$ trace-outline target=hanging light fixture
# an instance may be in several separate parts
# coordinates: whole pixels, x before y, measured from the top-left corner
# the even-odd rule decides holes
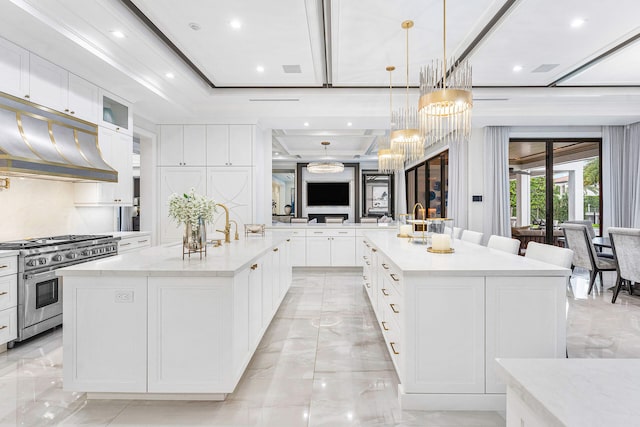
[[[307,165],[307,171],[311,173],[338,173],[343,172],[344,168],[344,164],[340,162],[334,162],[329,160],[327,156],[327,148],[331,143],[327,141],[320,142],[324,147],[325,153],[325,157],[327,160],[319,162],[312,162]]]
[[[405,160],[410,161],[418,159],[423,156],[424,152],[423,137],[420,132],[417,109],[413,107],[409,108],[409,44],[408,37],[409,29],[413,27],[414,22],[410,20],[402,22],[401,27],[406,30],[406,108],[397,110],[391,119],[395,125],[391,130],[390,138],[392,151],[402,153]]]
[[[446,44],[446,0],[443,0],[443,61],[436,60],[429,66],[423,67],[420,73],[420,90],[421,96],[419,101],[420,129],[425,141],[425,146],[429,146],[439,141],[447,143],[452,140],[466,140],[470,137],[471,110],[473,105],[472,92],[472,70],[468,61],[456,62],[454,58],[449,62],[453,65],[451,70],[447,71]]]
[[[390,138],[386,135],[378,140],[380,141],[378,152],[378,171],[382,173],[392,173],[403,168],[404,163],[404,154],[399,152],[394,152],[391,148]],[[392,118],[393,113],[392,104],[392,73],[395,69],[395,66],[389,66],[385,68],[389,73],[389,77],[390,83],[389,87],[390,91],[389,101],[390,111],[390,130],[393,125]]]

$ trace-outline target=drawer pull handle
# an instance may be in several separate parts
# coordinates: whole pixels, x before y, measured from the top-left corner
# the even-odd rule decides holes
[[[377,249],[373,248],[372,247],[372,252],[377,252]]]
[[[120,244],[121,248],[123,246],[127,246],[132,244],[129,242],[127,243],[122,243]]]
[[[393,354],[398,355],[400,354],[398,353],[400,352],[396,351],[394,344],[395,346],[395,342],[391,342],[389,343],[392,349],[393,353]]]
[[[381,290],[384,296],[388,296],[391,295],[387,292],[386,288],[381,288]]]
[[[390,275],[393,280],[397,282],[399,282],[399,280],[395,274],[393,273],[390,274]]]
[[[370,265],[370,262],[368,261],[365,262],[367,263],[365,264]]]
[[[251,269],[252,270],[256,270],[258,268],[258,264],[254,264],[250,267]]]
[[[340,234],[348,234],[348,232],[337,232]]]
[[[392,304],[389,304],[393,312],[397,314],[398,313],[400,312],[395,308],[395,304],[394,303],[390,303]]]
[[[368,281],[367,276],[363,276],[363,278],[366,282],[367,279]],[[0,295],[2,295],[1,293]]]
[[[371,288],[370,287],[369,283],[366,282],[365,284],[367,288]]]
[[[280,248],[275,248],[274,247],[273,252],[277,252],[279,249]]]
[[[2,330],[8,327],[9,326],[3,325],[1,327],[0,325],[0,330]]]
[[[2,265],[1,264],[0,269],[8,268],[8,265]]]
[[[287,242],[290,242],[292,240],[290,239],[286,239]]]
[[[0,296],[2,296],[8,294],[8,292],[6,291],[2,291],[4,292],[0,292]]]
[[[365,260],[368,260],[368,257],[367,256],[363,256],[364,261]]]
[[[138,243],[144,243],[148,242],[148,240],[138,240]]]
[[[312,233],[317,234],[324,234],[324,232],[320,231],[315,231]]]
[[[389,269],[388,265],[387,265],[384,263],[382,263],[382,267],[387,270]]]
[[[384,330],[387,331],[390,329],[386,326],[387,324],[387,322],[383,321],[382,320],[381,324]]]

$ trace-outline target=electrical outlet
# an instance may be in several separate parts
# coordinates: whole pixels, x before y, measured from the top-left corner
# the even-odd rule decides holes
[[[119,290],[115,292],[115,302],[118,303],[132,303],[134,299],[134,294],[133,290]]]

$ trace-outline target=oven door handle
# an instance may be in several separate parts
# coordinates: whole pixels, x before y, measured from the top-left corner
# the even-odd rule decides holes
[[[25,280],[30,280],[35,279],[46,276],[51,276],[52,278],[56,278],[55,271],[53,270],[49,270],[49,271],[33,274],[29,273],[25,273],[24,278],[25,276]]]

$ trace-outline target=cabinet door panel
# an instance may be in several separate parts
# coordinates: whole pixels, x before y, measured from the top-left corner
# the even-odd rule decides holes
[[[183,166],[206,166],[206,127],[203,125],[184,125],[183,144]]]
[[[35,55],[30,54],[30,85],[31,101],[58,111],[65,112],[68,102],[68,72],[62,68]]]
[[[356,248],[356,241],[355,237],[331,237],[331,266],[356,266],[356,258],[355,254]]]
[[[253,130],[253,126],[249,125],[229,125],[229,164],[235,166],[248,166],[252,165]]]
[[[306,239],[306,244],[307,266],[331,266],[331,242],[328,237],[323,236],[321,237],[316,237],[308,236]]]
[[[80,119],[88,121],[92,123],[97,123],[98,119],[98,87],[83,79],[69,72],[68,93],[68,106],[70,114]]]
[[[303,235],[303,237],[291,237],[291,266],[306,266],[306,239]]]
[[[160,131],[160,153],[159,166],[181,166],[183,162],[183,133],[184,129],[182,125],[162,125]]]
[[[206,151],[207,165],[212,166],[226,166],[229,162],[229,125],[208,125],[206,128]]]
[[[256,264],[256,269],[250,269],[249,276],[249,308],[249,346],[250,352],[254,350],[258,344],[261,338],[262,322],[262,272],[263,268],[260,262]]]
[[[25,99],[29,97],[29,52],[26,50],[4,39],[0,38],[0,58],[3,58],[0,62],[0,91]]]
[[[262,326],[263,330],[267,328],[271,320],[271,316],[273,312],[273,306],[274,302],[273,297],[273,287],[278,284],[273,283],[273,258],[270,253],[262,257],[262,293]]]
[[[167,243],[181,241],[184,230],[182,225],[178,225],[168,217],[168,197],[174,193],[181,194],[188,192],[193,187],[198,194],[206,194],[206,169],[194,167],[193,168],[175,167],[162,167],[160,170],[160,199],[161,203],[160,224],[161,228],[160,233],[160,238],[162,243]],[[210,230],[209,235],[212,234]]]
[[[230,219],[237,221],[240,230],[244,224],[253,223],[253,217],[252,168],[248,167],[216,167],[214,168],[207,168],[207,195],[217,203],[222,203],[229,209],[230,215]],[[211,230],[220,230],[224,229],[225,222],[225,217],[223,209],[218,206],[218,214],[216,214]],[[210,231],[209,235],[214,235]]]

